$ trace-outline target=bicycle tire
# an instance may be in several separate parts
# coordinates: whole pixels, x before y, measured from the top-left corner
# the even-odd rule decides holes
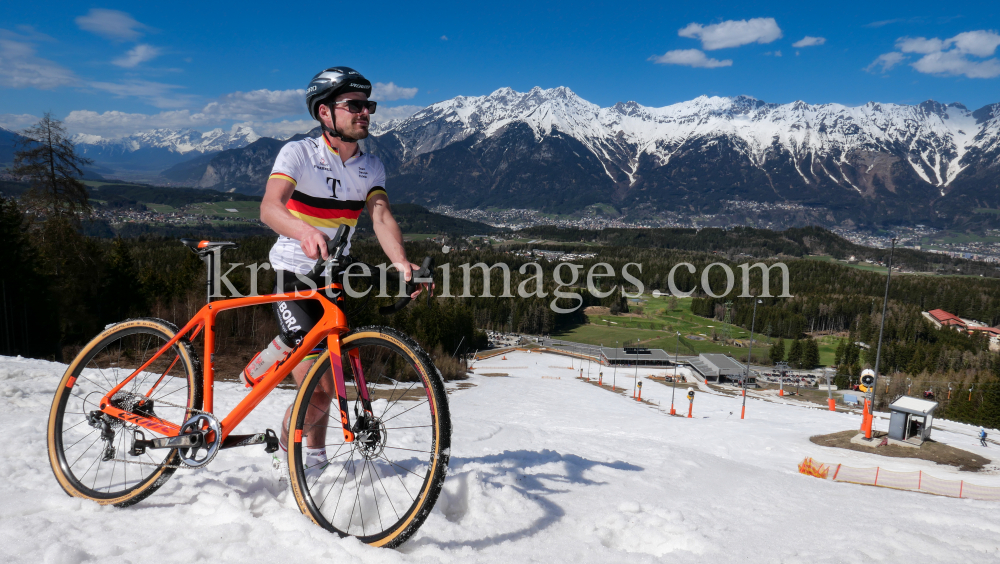
[[[149,439],[158,435],[152,432],[107,416],[100,419],[108,424],[90,422],[87,417],[99,409],[97,400],[139,367],[176,334],[177,328],[168,322],[152,318],[136,318],[109,326],[85,346],[69,366],[61,380],[54,397],[48,422],[47,441],[50,464],[58,482],[68,495],[93,500],[102,505],[129,506],[144,499],[160,488],[174,472],[179,462],[177,449],[148,451],[141,456],[132,456],[126,451],[131,445],[130,433],[138,429]],[[199,362],[189,342],[181,340],[118,393],[112,401],[127,411],[138,410],[143,414],[179,425],[201,407],[202,397]],[[112,440],[103,439],[105,432],[114,434]],[[158,401],[165,401],[186,407],[173,407]],[[152,398],[152,404],[137,403]],[[110,451],[111,459],[104,458]]]
[[[341,536],[353,536],[370,545],[390,548],[398,546],[411,537],[425,520],[437,499],[444,481],[450,456],[451,424],[444,385],[439,372],[427,354],[406,335],[388,327],[370,326],[354,330],[341,338],[341,352],[348,389],[348,402],[356,440],[349,444],[344,441],[337,397],[325,398],[316,393],[330,365],[329,352],[324,353],[313,365],[303,381],[292,409],[289,436],[288,464],[292,489],[301,511],[322,527]],[[304,453],[310,431],[321,427],[307,423],[308,405],[325,403],[327,413],[334,413],[325,428],[328,432],[325,443],[330,464],[317,477],[307,465]],[[353,369],[349,360],[350,351],[357,351],[372,400],[372,415],[364,418],[366,428],[375,430],[365,441],[360,438],[358,413],[363,411],[359,395],[354,387]],[[347,479],[353,473],[353,500],[350,513],[338,510],[345,491],[351,490]],[[334,495],[342,476],[343,480],[333,511],[326,505]],[[366,507],[369,513],[369,523],[364,522]],[[402,453],[410,459],[398,458],[396,453]]]

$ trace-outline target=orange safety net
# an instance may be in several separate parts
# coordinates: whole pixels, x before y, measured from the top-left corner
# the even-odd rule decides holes
[[[807,457],[798,467],[800,473],[824,479],[828,477],[830,466],[817,463],[811,458]]]
[[[987,501],[1000,501],[1000,488],[967,483],[963,480],[958,481],[941,479],[927,474],[922,471],[896,472],[879,468],[857,468],[841,465],[826,465],[807,457],[798,466],[800,473],[838,482],[843,482],[921,492],[935,495]]]

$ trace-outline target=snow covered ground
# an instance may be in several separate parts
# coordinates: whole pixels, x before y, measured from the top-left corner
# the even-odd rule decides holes
[[[1000,474],[968,474],[920,460],[878,458],[869,454],[818,447],[807,440],[810,435],[858,428],[859,416],[748,398],[746,420],[739,420],[740,399],[697,392],[693,419],[668,416],[671,387],[642,378],[656,372],[640,369],[644,396],[661,407],[645,405],[576,380],[580,362],[553,355],[514,353],[480,362],[481,372],[506,372],[510,377],[471,377],[472,388],[454,390],[450,397],[454,429],[451,467],[441,499],[417,535],[398,550],[377,549],[327,534],[300,514],[292,496],[272,478],[268,455],[259,447],[223,451],[205,470],[180,470],[154,496],[128,509],[109,508],[66,496],[53,478],[46,455],[45,425],[52,394],[65,365],[0,356],[0,420],[5,436],[0,458],[0,559],[4,562],[243,562],[574,562],[830,562],[1000,562],[1000,504],[830,482],[798,474],[796,466],[805,457],[859,467],[876,466],[898,471],[922,469],[937,477],[1000,487]],[[934,439],[998,460],[993,448],[979,447],[973,427],[938,420]],[[242,433],[276,427],[281,413],[291,400],[292,391],[278,389],[240,428]],[[237,385],[216,384],[220,413],[243,398]],[[634,370],[620,369],[616,380],[630,389]],[[678,388],[677,410],[687,412],[686,386]]]

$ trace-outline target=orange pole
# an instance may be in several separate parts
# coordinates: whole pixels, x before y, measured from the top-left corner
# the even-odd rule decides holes
[[[741,409],[741,419],[744,419],[745,417],[745,405],[743,405]]]
[[[836,411],[835,406],[836,400],[833,398],[828,398],[828,403],[830,412],[831,411]]]
[[[866,398],[863,411],[863,415],[861,431],[864,433],[866,439],[870,439],[872,437],[871,420],[869,411],[870,407],[869,400]]]
[[[638,391],[637,401],[641,401],[641,387]]]
[[[694,401],[689,401],[689,409],[688,418],[692,418],[693,402]]]
[[[779,389],[779,396],[783,396],[783,389]]]
[[[670,415],[676,415],[676,411],[674,405],[675,404],[671,404],[670,413]]]

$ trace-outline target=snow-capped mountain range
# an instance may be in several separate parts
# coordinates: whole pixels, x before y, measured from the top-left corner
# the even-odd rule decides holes
[[[722,200],[793,202],[832,209],[837,221],[856,215],[918,222],[979,207],[1000,207],[1000,103],[971,111],[962,105],[929,101],[916,105],[869,103],[855,108],[836,104],[771,104],[749,97],[703,97],[657,109],[630,102],[603,108],[582,99],[566,87],[520,93],[506,87],[481,97],[459,97],[429,106],[406,119],[376,124],[369,146],[395,172],[394,189],[413,201],[473,206],[496,205],[539,207],[561,212],[600,202],[633,209],[649,206],[660,209],[681,208],[708,212]]]
[[[163,148],[179,154],[216,152],[245,146],[261,138],[250,127],[240,126],[229,132],[219,128],[204,133],[189,129],[178,130],[166,129],[156,129],[137,133],[120,138],[106,139],[96,135],[80,133],[73,136],[72,141],[86,150],[95,150],[108,154],[119,154],[132,153],[142,149]]]
[[[586,101],[564,87],[545,90],[537,87],[523,94],[506,87],[482,97],[459,97],[430,106],[408,118],[376,125],[376,135],[394,134],[402,143],[404,160],[477,135],[491,137],[514,122],[528,125],[538,141],[558,131],[580,142],[608,167],[608,177],[618,183],[621,172],[634,184],[640,161],[648,155],[656,166],[668,166],[673,156],[695,140],[727,138],[753,166],[764,168],[772,159],[790,157],[803,183],[814,184],[824,178],[863,193],[843,167],[862,153],[905,154],[905,161],[922,180],[944,191],[968,165],[963,159],[969,152],[995,152],[1000,142],[1000,104],[972,112],[959,103],[946,105],[931,101],[914,106],[872,103],[853,108],[837,104],[810,105],[803,102],[769,104],[744,95],[733,98],[705,96],[661,108],[650,108],[631,101],[604,108]],[[871,172],[877,164],[870,163],[861,176]],[[816,160],[832,158],[832,167]]]
[[[873,103],[852,107],[836,104],[772,104],[749,97],[705,97],[655,109],[630,101],[603,108],[584,100],[567,88],[535,89],[521,93],[505,87],[485,96],[461,96],[434,104],[406,118],[373,123],[372,135],[361,144],[385,163],[394,200],[473,207],[485,206],[522,207],[569,213],[600,202],[633,212],[680,209],[696,213],[712,213],[723,200],[801,204],[821,211],[823,222],[862,221],[901,221],[913,223],[957,222],[981,208],[1000,209],[1000,103],[972,111],[960,104],[929,101],[916,105]],[[103,167],[146,171],[177,184],[261,193],[281,141],[260,137],[247,127],[230,131],[154,130],[112,140],[79,134],[75,139],[83,153]]]

